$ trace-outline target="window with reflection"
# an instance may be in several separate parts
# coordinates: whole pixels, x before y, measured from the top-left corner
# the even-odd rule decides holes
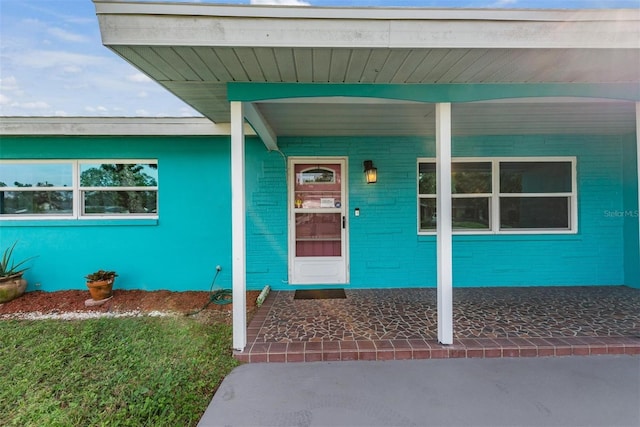
[[[57,218],[80,218],[86,216],[132,217],[149,216],[157,216],[158,168],[157,161],[138,161],[120,160],[104,163],[93,161],[71,160],[41,161],[25,161],[3,160],[0,164],[0,219]]]
[[[418,187],[419,209],[419,231],[435,231],[437,222],[436,213],[436,166],[435,162],[421,162],[418,166]]]
[[[452,167],[452,225],[454,230],[490,230],[490,201],[492,190],[492,162],[453,162]],[[436,165],[434,160],[430,162],[420,162],[418,168],[419,216],[419,231],[435,231],[437,222],[436,205]]]
[[[454,230],[490,230],[490,201],[492,194],[492,162],[453,162],[451,175],[452,185],[452,226]]]
[[[152,215],[157,214],[157,180],[158,172],[157,163],[80,163],[80,188],[82,196],[82,215],[125,215],[129,214]]]
[[[0,167],[0,216],[73,216],[73,164],[69,162],[42,162],[38,163],[24,162],[1,162]]]
[[[547,229],[568,230],[571,226],[571,198],[573,194],[573,165],[570,161],[560,162],[534,161],[527,162],[519,161],[517,162],[500,162],[500,228],[505,230],[510,229]]]
[[[547,231],[570,232],[576,230],[576,217],[575,158],[495,159],[455,159],[451,164],[452,224],[454,232],[518,232]],[[426,233],[435,232],[437,223],[436,200],[436,168],[435,159],[425,159],[418,162],[418,214],[419,232]]]

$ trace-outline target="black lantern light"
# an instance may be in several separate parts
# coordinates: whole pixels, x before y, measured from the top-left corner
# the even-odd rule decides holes
[[[377,168],[373,166],[373,162],[370,160],[365,160],[364,163],[364,172],[366,179],[367,184],[376,183],[377,181]]]

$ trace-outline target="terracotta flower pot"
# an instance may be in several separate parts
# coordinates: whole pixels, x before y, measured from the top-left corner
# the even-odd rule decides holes
[[[27,285],[27,281],[22,278],[22,273],[16,275],[10,276],[0,279],[0,303],[4,303],[12,300],[24,294]]]
[[[89,290],[92,299],[97,301],[102,300],[108,298],[112,296],[112,289],[114,280],[113,278],[108,280],[91,281],[87,281],[86,284]]]

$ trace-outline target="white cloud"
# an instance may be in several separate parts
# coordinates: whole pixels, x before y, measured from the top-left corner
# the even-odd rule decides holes
[[[195,115],[199,116],[201,114],[197,112],[196,112],[190,107],[184,107],[179,109],[179,116],[186,117],[192,117]]]
[[[71,66],[66,66],[61,69],[66,73],[79,73],[83,71],[84,70],[80,67],[76,65],[69,65]]]
[[[127,76],[127,80],[138,83],[150,83],[154,81],[149,78],[149,77],[142,73],[138,73]]]
[[[309,6],[310,4],[309,2],[298,0],[251,0],[249,4],[256,5],[264,5],[295,6]]]
[[[101,116],[114,115],[110,112],[117,109],[109,109],[108,107],[101,105],[97,105],[99,106],[86,106],[84,107],[84,111],[92,115],[99,115]]]
[[[25,25],[38,26],[42,25],[42,22],[40,20],[33,18],[26,18],[22,20],[22,24]]]
[[[6,76],[8,77],[0,78],[0,90],[7,91],[15,91],[19,89],[18,85],[17,80],[14,76]]]
[[[103,63],[107,60],[102,56],[82,54],[64,51],[33,50],[13,55],[12,59],[15,65],[29,68],[42,69],[56,67],[67,67],[72,66],[83,67],[87,65],[98,65]]]
[[[60,28],[54,27],[47,29],[47,31],[49,34],[61,40],[71,42],[78,42],[82,43],[90,41],[86,36],[79,34],[70,32]]]
[[[11,105],[14,106],[18,107],[22,109],[33,110],[42,110],[50,108],[50,105],[44,101],[31,101],[33,102],[15,103]]]
[[[68,83],[61,86],[66,90],[79,91],[83,91],[89,89],[89,85],[86,81],[82,80],[85,76],[84,74],[80,74],[77,79],[71,83]]]
[[[4,41],[0,46],[0,62],[2,66],[0,85],[0,116],[154,116],[159,115],[178,116],[184,104],[151,79],[106,49],[101,44],[93,10],[87,22],[91,22],[91,29],[85,29],[84,23],[74,25],[67,19],[48,20],[49,13],[16,18],[7,22],[4,15],[0,27],[0,37]],[[189,115],[199,115],[191,109]]]

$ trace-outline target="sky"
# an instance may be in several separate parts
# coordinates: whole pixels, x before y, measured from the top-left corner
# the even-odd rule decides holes
[[[198,113],[102,45],[94,6],[91,0],[0,0],[0,116],[55,116],[166,117],[199,116]],[[470,8],[538,8],[563,9],[640,8],[640,0],[249,0],[229,1],[219,0],[214,3],[241,4],[284,4],[306,6],[346,6]]]

